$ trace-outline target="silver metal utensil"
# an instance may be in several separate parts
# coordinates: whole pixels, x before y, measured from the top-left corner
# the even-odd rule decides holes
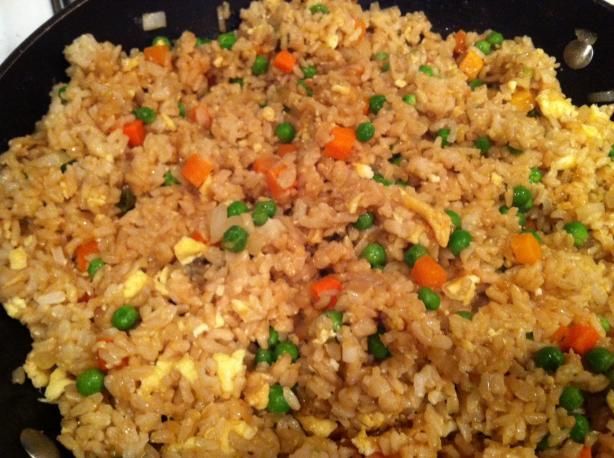
[[[31,428],[26,428],[21,431],[20,437],[20,441],[26,453],[32,458],[60,458],[59,450],[54,442],[42,432]]]
[[[589,65],[593,58],[594,54],[593,46],[597,40],[597,35],[594,33],[585,29],[575,29],[576,39],[575,39],[568,43],[563,52],[563,57],[566,64],[571,68],[575,70],[582,69]]]

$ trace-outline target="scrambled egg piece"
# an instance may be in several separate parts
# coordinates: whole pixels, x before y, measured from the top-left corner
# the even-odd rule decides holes
[[[164,114],[161,115],[161,116],[167,128],[172,131],[176,130],[176,125],[173,121],[168,115]]]
[[[570,101],[564,98],[560,92],[552,89],[545,89],[537,95],[536,100],[543,115],[550,119],[565,120],[575,115],[576,110]]]
[[[358,435],[351,439],[351,441],[361,454],[365,456],[369,456],[377,451],[377,445],[375,440],[367,435],[365,430],[363,428]]]
[[[386,415],[381,412],[376,412],[368,414],[361,414],[358,419],[367,430],[376,429],[381,427],[385,424],[388,419]]]
[[[243,361],[245,354],[245,350],[241,349],[236,351],[230,355],[219,353],[214,354],[213,358],[217,364],[217,374],[222,390],[226,394],[231,394],[234,388],[234,381],[239,375],[245,371],[245,366],[243,365]]]
[[[269,401],[269,397],[270,387],[268,383],[263,383],[261,387],[253,393],[248,396],[246,394],[246,401],[253,407],[257,409],[262,410],[266,408]]]
[[[210,328],[209,327],[206,323],[202,323],[193,328],[192,333],[194,337],[198,337],[199,336],[205,332],[209,331]]]
[[[41,370],[34,362],[28,359],[24,364],[23,368],[28,376],[31,380],[34,387],[39,388],[46,386],[49,382],[49,374],[45,371]]]
[[[215,318],[215,328],[220,328],[224,326],[225,325],[225,321],[222,315],[218,312],[217,311]]]
[[[354,166],[356,172],[361,178],[372,179],[374,175],[374,173],[372,169],[369,165],[361,163],[355,163]]]
[[[15,270],[21,270],[27,267],[27,261],[28,257],[26,251],[21,246],[17,248],[13,249],[9,252],[9,263],[10,269]]]
[[[194,360],[187,355],[184,355],[175,365],[175,367],[183,377],[185,377],[190,383],[194,383],[198,378],[198,374]]]
[[[207,245],[192,238],[184,236],[175,244],[173,249],[176,257],[181,264],[182,265],[186,265],[191,263],[195,259],[206,251]]]
[[[147,283],[149,279],[146,273],[139,269],[131,273],[126,280],[124,284],[123,290],[123,294],[125,299],[130,299],[134,297],[144,288]]]
[[[297,418],[305,430],[310,433],[316,436],[325,438],[329,436],[337,427],[337,423],[334,421],[325,419],[321,419],[313,416],[298,416]]]
[[[443,289],[444,294],[449,298],[460,302],[464,305],[469,305],[475,296],[476,290],[476,286],[480,283],[480,278],[474,275],[466,275],[450,281],[444,284]]]
[[[60,368],[57,368],[50,374],[49,381],[44,394],[45,398],[49,401],[54,401],[60,397],[66,387],[67,386],[74,382],[69,378],[64,370]]]
[[[412,211],[422,217],[432,228],[436,239],[440,246],[444,247],[447,246],[451,230],[451,222],[449,217],[445,212],[436,210],[426,203],[415,197],[403,190],[401,190],[401,197],[403,205],[409,210]]]
[[[16,296],[8,300],[3,304],[7,314],[14,319],[18,319],[22,313],[25,309],[27,305],[24,299]]]
[[[250,309],[248,305],[243,301],[236,299],[232,299],[231,301],[231,305],[233,309],[239,316],[245,320],[248,316]]]
[[[231,454],[235,451],[230,445],[229,436],[232,431],[245,439],[250,440],[256,435],[257,429],[252,427],[242,420],[223,420],[223,426],[210,428],[203,433],[203,438],[207,440],[219,442],[222,452],[227,455]],[[178,448],[193,448],[197,447],[197,441],[198,437],[190,437],[184,442],[183,446]]]
[[[131,58],[125,58],[121,60],[121,65],[122,71],[127,72],[132,70],[138,67],[140,61],[139,57],[135,57]]]
[[[173,368],[173,363],[170,361],[166,361],[158,360],[153,368],[153,372],[142,380],[139,390],[140,394],[146,393],[150,393],[156,389],[159,385],[163,378],[171,372]]]

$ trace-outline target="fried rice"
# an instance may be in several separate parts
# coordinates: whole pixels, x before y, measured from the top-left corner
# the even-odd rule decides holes
[[[559,457],[614,456],[614,397],[606,367],[591,365],[590,351],[597,347],[606,357],[614,348],[608,325],[614,318],[614,152],[613,106],[574,106],[559,89],[555,61],[524,36],[500,41],[492,31],[434,34],[425,15],[372,5],[368,11],[351,1],[326,2],[262,0],[242,11],[239,29],[210,42],[185,31],[174,44],[130,51],[84,34],[66,48],[68,82],[52,88],[50,108],[31,135],[14,139],[0,159],[0,298],[8,314],[28,327],[34,342],[22,369],[47,402],[57,403],[63,418],[59,441],[77,456],[172,457],[272,456],[313,457]],[[561,393],[568,386],[579,388],[585,399],[577,411],[562,407]],[[128,304],[138,313],[138,321],[120,326],[116,311]],[[550,366],[541,348],[561,347],[563,359]],[[82,373],[92,371],[104,385],[89,389]],[[589,431],[578,434],[579,415],[589,420]],[[571,335],[583,330],[582,344]]]

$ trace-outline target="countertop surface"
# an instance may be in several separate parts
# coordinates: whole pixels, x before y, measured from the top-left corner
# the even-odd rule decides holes
[[[0,0],[0,63],[4,61],[12,51],[36,29],[52,16],[52,9],[50,0],[27,0],[27,7],[24,0]]]

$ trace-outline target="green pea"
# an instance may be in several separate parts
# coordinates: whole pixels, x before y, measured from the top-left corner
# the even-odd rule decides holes
[[[68,161],[62,164],[61,163],[60,169],[62,174],[66,173],[67,170],[69,166],[77,162],[77,160],[76,159],[72,159]]]
[[[106,263],[100,258],[95,258],[90,261],[90,262],[87,269],[90,279],[93,279],[98,271],[104,267]]]
[[[412,268],[418,259],[423,256],[428,255],[428,251],[425,246],[419,244],[415,244],[407,250],[404,254],[404,261],[408,267]]]
[[[136,118],[142,120],[146,124],[150,124],[154,122],[156,118],[156,112],[152,109],[148,107],[141,107],[134,110],[133,113]]]
[[[341,329],[343,322],[343,312],[338,311],[334,310],[330,310],[324,313],[330,319],[332,323],[332,327],[333,331],[337,332]]]
[[[609,320],[604,316],[599,316],[598,318],[601,325],[606,335],[607,335],[610,333],[611,329],[611,324]]]
[[[310,66],[302,67],[301,69],[303,76],[304,79],[310,79],[316,76],[317,74],[317,68],[313,65],[308,65]]]
[[[474,315],[473,312],[469,311],[457,311],[456,314],[461,317],[465,319],[470,321],[472,320]]]
[[[275,130],[275,133],[281,143],[287,144],[292,142],[296,135],[296,130],[293,124],[286,122],[278,124]]]
[[[582,223],[578,221],[574,221],[564,225],[564,230],[572,236],[574,240],[574,244],[576,247],[580,247],[584,245],[588,241],[589,235],[588,228]]]
[[[530,190],[526,187],[522,185],[518,185],[513,188],[513,204],[518,210],[522,212],[526,212],[533,207],[533,196]]]
[[[231,217],[240,215],[249,211],[248,207],[246,203],[242,201],[233,201],[227,208],[227,217]]]
[[[390,70],[389,53],[381,51],[374,54],[373,57],[374,60],[380,63],[380,69],[382,72],[386,72]]]
[[[228,229],[224,232],[222,243],[222,248],[228,251],[236,253],[243,251],[245,249],[249,235],[247,231],[241,227],[236,225],[233,225]]]
[[[259,227],[264,225],[269,219],[269,217],[264,210],[260,209],[259,209],[252,211],[252,220],[255,226]]]
[[[244,79],[240,77],[235,77],[237,78],[230,78],[229,81],[232,84],[237,84],[242,88],[244,84]]]
[[[372,139],[375,133],[375,129],[374,125],[370,122],[363,122],[357,126],[356,131],[356,135],[357,139],[361,142],[367,142]]]
[[[313,15],[318,13],[323,14],[329,14],[330,10],[327,6],[321,3],[317,3],[319,4],[315,4],[310,7],[310,11]]]
[[[482,80],[476,78],[469,81],[469,86],[472,91],[485,84]]]
[[[523,154],[524,152],[522,149],[516,148],[511,145],[506,145],[506,147],[509,153],[515,156],[517,156]]]
[[[290,407],[285,398],[283,392],[283,387],[279,384],[275,384],[270,386],[268,400],[267,410],[272,413],[276,413],[283,414],[289,412],[291,408]]]
[[[206,44],[208,44],[212,42],[212,40],[207,38],[199,37],[196,40],[196,47],[200,47]]]
[[[488,55],[491,53],[492,49],[492,44],[485,40],[478,40],[474,45],[475,47],[481,51],[484,55]]]
[[[163,182],[162,186],[168,186],[177,185],[181,183],[174,176],[171,171],[166,171],[163,176]]]
[[[440,306],[441,300],[438,294],[434,292],[431,288],[425,287],[421,287],[418,292],[418,297],[424,304],[426,309],[430,311],[436,311]]]
[[[417,99],[416,95],[414,94],[407,94],[402,97],[403,102],[409,105],[413,105],[412,106],[416,105]]]
[[[452,210],[446,208],[445,213],[449,216],[452,223],[455,228],[461,228],[462,224],[461,218],[459,214]]]
[[[368,352],[373,356],[376,361],[382,361],[386,359],[392,355],[389,350],[381,340],[379,332],[371,335],[367,338]]]
[[[595,347],[588,352],[585,356],[585,360],[587,364],[590,371],[594,373],[606,373],[614,364],[614,353],[603,347]]]
[[[260,201],[255,204],[255,209],[261,209],[271,218],[275,216],[277,211],[277,206],[274,200],[266,200],[264,201]]]
[[[557,347],[551,346],[547,346],[542,348],[535,353],[533,358],[535,363],[537,367],[544,369],[545,371],[553,373],[565,362],[565,357],[562,351]]]
[[[68,86],[66,85],[64,85],[60,87],[57,92],[58,96],[63,104],[66,104],[68,101],[68,99],[66,95],[66,90],[67,92]]]
[[[274,357],[272,352],[268,349],[259,348],[256,352],[255,359],[256,364],[262,363],[271,364],[274,362]]]
[[[370,112],[374,114],[378,114],[379,112],[383,107],[387,100],[386,96],[384,95],[378,94],[370,97],[369,102],[369,106]]]
[[[232,49],[238,39],[236,34],[233,32],[228,32],[219,35],[217,41],[218,39],[219,46],[223,49],[228,49],[228,50]]]
[[[297,83],[298,85],[304,89],[305,93],[308,97],[312,97],[313,95],[313,89],[307,84],[305,79],[300,79]]]
[[[280,340],[278,331],[276,331],[273,327],[269,327],[269,337],[267,343],[268,341],[268,347],[271,348],[279,343]]]
[[[388,162],[391,164],[398,166],[401,164],[402,159],[402,155],[399,153],[394,153],[388,160]]]
[[[251,71],[254,76],[259,76],[264,74],[268,72],[269,66],[269,60],[264,56],[258,55],[260,56],[256,56],[251,68]]]
[[[366,230],[372,227],[374,223],[375,218],[373,214],[374,213],[366,212],[359,216],[357,220],[354,224],[354,227],[359,230]]]
[[[544,451],[549,448],[549,434],[545,434],[547,435],[543,436],[536,446],[536,451]]]
[[[560,396],[559,400],[559,404],[568,411],[570,412],[574,411],[578,409],[583,405],[584,401],[584,397],[581,390],[575,387],[571,386],[566,386],[563,390]]]
[[[461,229],[455,229],[451,235],[448,244],[448,248],[454,255],[458,257],[463,250],[469,247],[472,241],[472,236],[468,231]]]
[[[492,146],[492,143],[489,137],[485,136],[481,136],[483,137],[478,137],[474,142],[474,146],[478,149],[480,150],[481,155],[486,156],[488,155],[490,150]]]
[[[504,205],[503,205],[499,207],[499,212],[504,215],[509,213],[510,208]]]
[[[131,305],[126,304],[120,307],[113,313],[111,321],[112,325],[117,329],[123,331],[127,331],[134,328],[140,320],[140,314],[137,308]]]
[[[442,128],[437,131],[436,136],[440,138],[441,138],[441,146],[444,147],[448,146],[450,144],[448,140],[449,136],[451,132],[449,128]]]
[[[394,183],[393,181],[386,178],[382,175],[379,173],[374,173],[372,180],[384,186],[390,186]]]
[[[572,440],[577,443],[583,444],[587,435],[590,431],[591,427],[589,421],[585,416],[581,415],[574,415],[575,419],[575,423],[573,427],[570,431],[569,435]]]
[[[363,249],[360,256],[368,261],[372,268],[382,268],[386,265],[387,261],[387,256],[385,248],[381,244],[377,243],[370,243]]]
[[[179,103],[178,101],[178,109],[180,117],[185,118],[186,116],[186,108],[184,104],[180,101]]]
[[[171,41],[165,36],[156,36],[152,41],[152,46],[166,46],[169,48],[173,47],[172,46]]]
[[[434,76],[434,71],[432,67],[428,65],[420,65],[418,70],[422,73],[427,75],[428,76]]]
[[[529,178],[529,182],[535,184],[539,183],[542,181],[543,177],[543,172],[537,167],[533,167],[530,169]]]
[[[275,361],[276,361],[285,354],[289,354],[291,357],[293,363],[299,358],[299,350],[297,346],[293,342],[289,341],[281,341],[273,348],[273,353]]]
[[[497,47],[501,45],[503,43],[504,39],[503,35],[497,31],[493,31],[487,35],[486,40],[487,41],[493,46]]]
[[[100,369],[92,368],[84,371],[79,374],[76,379],[76,387],[78,392],[83,396],[89,396],[101,392],[104,388],[104,383],[105,375]]]

